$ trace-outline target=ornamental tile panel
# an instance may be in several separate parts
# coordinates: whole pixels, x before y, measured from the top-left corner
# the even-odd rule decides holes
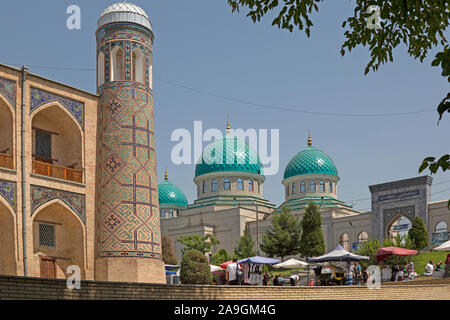
[[[16,206],[16,183],[2,180],[0,180],[0,196],[4,198],[9,205],[13,208],[13,209],[15,213],[17,209]]]
[[[16,82],[12,80],[3,78],[0,78],[0,94],[4,96],[12,106],[15,110],[16,108]]]
[[[78,216],[84,224],[86,220],[85,195],[55,189],[33,185],[30,186],[31,198],[31,217],[36,210],[44,204],[55,199],[58,199],[62,201],[72,209]]]
[[[30,102],[31,100],[30,109],[30,114],[35,110],[44,105],[48,103],[56,101],[63,105],[76,120],[84,131],[84,103],[66,98],[37,88],[31,87],[30,90]]]

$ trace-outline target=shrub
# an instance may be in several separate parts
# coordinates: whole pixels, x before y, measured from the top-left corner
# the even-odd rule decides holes
[[[180,277],[181,283],[186,284],[211,284],[212,279],[211,275],[210,268],[207,257],[198,250],[191,250],[184,253],[182,259],[181,264]]]

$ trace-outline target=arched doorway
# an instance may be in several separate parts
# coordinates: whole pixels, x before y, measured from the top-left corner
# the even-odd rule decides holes
[[[33,116],[32,123],[32,139],[33,173],[76,182],[83,182],[83,178],[82,135],[81,130],[74,119],[66,112],[64,108],[58,104],[54,104],[47,107],[43,107]]]
[[[17,275],[16,254],[16,247],[15,226],[15,222],[14,215],[10,208],[0,201],[0,274],[13,275]]]
[[[14,124],[12,111],[3,98],[0,96],[0,151],[0,167],[4,168],[13,169],[13,124]]]
[[[70,265],[75,265],[79,267],[81,271],[81,278],[85,279],[85,248],[84,225],[72,210],[60,200],[53,200],[38,211],[33,218],[33,254],[35,267],[34,269],[36,274],[34,276],[46,278],[66,278],[65,272]]]
[[[406,217],[402,215],[399,215],[391,221],[387,228],[387,238],[393,240],[395,240],[398,236],[399,235],[403,238],[407,237],[408,233],[412,226],[412,223],[409,218]],[[401,243],[403,244],[404,239]]]

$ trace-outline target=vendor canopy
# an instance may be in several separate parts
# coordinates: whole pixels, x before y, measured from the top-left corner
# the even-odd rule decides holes
[[[390,247],[380,248],[377,253],[376,256],[377,263],[378,263],[391,256],[392,255],[403,256],[407,256],[415,254],[417,254],[417,251],[415,250],[408,249],[391,246]]]
[[[318,262],[339,261],[343,261],[347,262],[354,261],[369,260],[369,257],[365,256],[360,256],[347,251],[340,245],[338,245],[334,250],[324,255],[307,259],[308,262]]]
[[[438,246],[439,247],[434,248],[434,250],[441,251],[450,251],[450,240],[449,240],[445,242]]]
[[[308,263],[295,259],[289,259],[289,260],[276,264],[272,267],[277,268],[288,268],[286,269],[292,268],[292,269],[296,268],[300,268],[304,267],[308,265]]]
[[[254,256],[254,257],[238,260],[238,263],[244,263],[263,264],[268,264],[270,265],[279,263],[281,260],[264,257],[258,256]]]

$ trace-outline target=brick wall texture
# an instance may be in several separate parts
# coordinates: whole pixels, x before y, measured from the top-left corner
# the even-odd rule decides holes
[[[154,300],[191,300],[206,299],[235,300],[309,300],[313,299],[330,300],[372,300],[376,299],[391,300],[413,300],[420,299],[439,300],[450,300],[450,279],[442,280],[438,283],[429,282],[421,284],[397,285],[389,285],[383,286],[379,289],[371,289],[364,287],[296,287],[216,286],[178,285],[168,285],[139,283],[117,282],[82,281],[80,289],[69,290],[66,286],[66,280],[60,279],[48,279],[5,276],[0,276],[0,299],[61,299],[98,300],[102,299],[113,300],[145,299]]]

